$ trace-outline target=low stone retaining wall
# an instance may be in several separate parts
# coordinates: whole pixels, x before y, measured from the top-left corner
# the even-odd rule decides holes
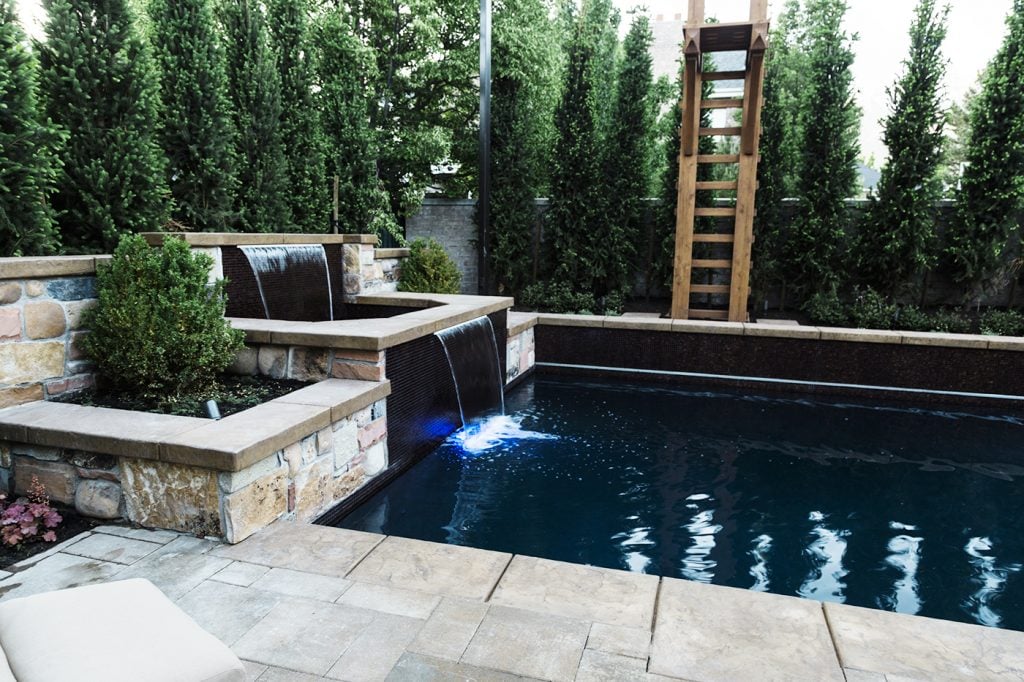
[[[327,380],[218,421],[39,401],[0,412],[0,483],[9,483],[16,494],[25,492],[34,476],[41,480],[53,501],[74,506],[80,514],[104,519],[121,518],[144,526],[178,530],[237,542],[281,517],[309,522],[371,480],[388,466],[386,397],[390,391],[389,383]]]
[[[535,335],[534,328],[537,323],[537,315],[524,313],[509,313],[508,337],[507,344],[506,385],[512,384],[516,380],[526,375],[534,368],[536,359],[535,346]]]

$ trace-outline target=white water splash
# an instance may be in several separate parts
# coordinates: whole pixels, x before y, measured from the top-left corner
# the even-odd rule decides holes
[[[464,452],[471,454],[482,453],[511,441],[526,440],[553,440],[558,438],[554,435],[523,429],[521,425],[522,417],[503,415],[497,415],[469,425],[451,435],[448,439],[459,445]]]

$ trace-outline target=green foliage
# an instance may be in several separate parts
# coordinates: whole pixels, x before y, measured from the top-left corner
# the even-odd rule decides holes
[[[912,305],[898,305],[884,295],[868,287],[855,289],[849,304],[843,301],[833,286],[825,291],[820,291],[810,296],[803,309],[813,323],[825,326],[849,326],[872,329],[890,329],[950,333],[968,333],[971,329],[971,322],[960,311],[942,308],[929,312]],[[999,316],[993,317],[992,328],[997,327]],[[1012,315],[1006,318],[1008,325],[1012,324]]]
[[[894,327],[895,329],[913,331],[928,331],[931,327],[931,316],[926,312],[914,305],[905,305],[900,308]]]
[[[575,292],[568,283],[563,281],[551,280],[530,285],[524,289],[519,302],[521,306],[528,309],[560,314],[592,314],[597,308],[597,302],[593,294],[589,292]]]
[[[77,252],[111,251],[122,234],[162,229],[168,215],[168,193],[164,175],[166,164],[155,134],[158,118],[157,82],[149,54],[135,25],[133,14],[126,0],[46,0],[43,4],[48,13],[46,40],[38,44],[42,88],[49,118],[69,132],[60,152],[64,163],[52,200],[65,247]]]
[[[947,28],[948,7],[938,8],[935,0],[919,0],[910,30],[910,54],[904,62],[904,72],[889,91],[890,113],[885,120],[884,140],[889,151],[889,159],[884,168],[861,229],[860,239],[857,245],[858,275],[874,286],[892,291],[912,277],[918,276],[935,263],[935,203],[941,195],[939,173],[943,155],[945,114],[941,101],[946,62],[941,51]]]
[[[163,105],[161,127],[162,145],[168,161],[168,179],[174,202],[173,219],[187,228],[222,232],[234,223],[233,209],[238,185],[235,174],[235,132],[230,113],[224,57],[215,28],[214,14],[209,0],[149,0],[150,29],[151,41],[160,73],[160,91]]]
[[[957,197],[958,207],[955,225],[949,230],[947,251],[954,275],[968,290],[969,297],[976,297],[984,287],[1005,280],[1008,275],[1005,256],[1011,237],[1018,228],[1016,213],[1024,202],[1024,0],[1014,0],[1007,22],[1007,32],[999,51],[987,67],[980,92],[970,110],[970,129],[966,165]]]
[[[811,295],[803,307],[804,312],[809,316],[814,323],[826,326],[839,327],[847,325],[849,321],[849,314],[847,308],[841,300],[835,287],[832,287],[826,290],[817,292]]]
[[[793,288],[807,292],[820,291],[843,280],[844,264],[842,260],[848,218],[844,200],[855,193],[857,186],[856,163],[858,152],[859,109],[854,105],[851,66],[854,58],[850,38],[843,30],[842,23],[847,7],[847,0],[808,0],[806,13],[807,77],[800,118],[802,140],[798,182],[799,213],[787,238],[784,253],[784,275]]]
[[[862,328],[879,329],[891,329],[895,323],[900,311],[897,305],[888,301],[886,297],[870,287],[855,289],[854,299],[849,308],[849,316],[854,326]]]
[[[316,72],[309,20],[310,0],[270,0],[267,4],[267,21],[279,73],[282,108],[280,122],[280,135],[285,144],[288,181],[288,189],[285,197],[292,215],[292,224],[297,231],[307,233],[326,232],[329,227],[330,197],[328,180],[325,172],[324,143],[319,110],[315,101],[314,90]]]
[[[930,314],[930,327],[927,331],[946,333],[969,333],[971,330],[971,322],[960,311],[952,309],[940,309]]]
[[[140,235],[122,237],[110,264],[100,264],[97,274],[97,307],[87,312],[86,325],[92,331],[83,341],[86,352],[96,365],[102,380],[115,390],[143,397],[171,400],[208,389],[215,381],[216,374],[226,368],[243,346],[244,334],[231,328],[224,315],[226,301],[223,279],[208,287],[207,280],[213,262],[210,256],[192,251],[183,240],[168,238],[161,249],[151,249]]]
[[[398,286],[400,291],[449,294],[459,294],[461,275],[455,263],[435,239],[415,239],[409,244],[410,254],[403,262]]]
[[[635,14],[624,44],[624,53],[618,74],[617,96],[604,165],[606,191],[611,198],[600,226],[599,235],[606,261],[604,281],[599,291],[610,292],[629,288],[635,265],[636,246],[641,236],[645,210],[644,201],[650,194],[649,182],[652,159],[656,104],[652,98],[653,83],[651,49],[653,38],[648,18],[642,14]]]
[[[533,280],[533,235],[538,218],[534,199],[545,189],[554,133],[553,114],[556,101],[559,56],[556,29],[548,18],[548,5],[542,0],[502,0],[494,5],[492,100],[492,183],[489,250],[490,268],[496,292],[515,296]]]
[[[0,257],[51,254],[57,250],[59,242],[52,211],[47,202],[55,187],[60,164],[55,150],[61,139],[59,133],[42,115],[37,97],[37,63],[25,45],[25,35],[17,21],[13,0],[0,0]]]
[[[1024,336],[1024,312],[1012,309],[1002,310],[992,308],[986,311],[982,316],[980,322],[980,330],[982,334],[1008,336]]]
[[[236,197],[237,229],[246,232],[267,232],[288,231],[292,225],[292,216],[287,197],[290,191],[284,140],[280,124],[282,111],[280,79],[268,39],[265,19],[259,3],[254,0],[228,0],[220,5],[225,45],[228,92],[235,130],[238,189]]]
[[[320,17],[314,29],[314,44],[319,54],[320,107],[323,127],[328,150],[328,167],[330,175],[338,177],[338,230],[345,233],[389,233],[401,239],[401,232],[389,207],[388,197],[377,174],[377,148],[368,117],[368,93],[361,78],[373,77],[375,66],[370,53],[352,31],[350,20],[344,9],[327,9]]]

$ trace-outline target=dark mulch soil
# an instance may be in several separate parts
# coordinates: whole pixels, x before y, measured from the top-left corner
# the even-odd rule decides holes
[[[285,395],[312,383],[285,379],[273,379],[266,377],[243,377],[226,375],[219,378],[217,386],[201,395],[170,399],[147,399],[127,394],[108,391],[101,388],[76,393],[60,400],[67,402],[84,405],[198,417],[208,417],[205,404],[210,399],[217,401],[221,416],[226,416]]]
[[[53,507],[63,516],[63,521],[56,530],[57,539],[54,543],[40,541],[31,543],[26,543],[16,547],[0,545],[0,567],[5,569],[14,564],[46,550],[85,531],[89,530],[104,523],[95,519],[80,516],[72,509],[54,503]]]

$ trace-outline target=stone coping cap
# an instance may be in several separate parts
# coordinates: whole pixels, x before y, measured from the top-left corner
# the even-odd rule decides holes
[[[269,456],[286,446],[390,395],[390,382],[327,379],[268,402],[217,420],[43,401],[38,401],[0,410],[0,438],[15,442],[96,452],[122,457],[156,460],[224,471],[239,471]]]
[[[109,256],[77,255],[72,256],[12,257],[0,258],[0,279],[46,278],[76,275],[91,275],[95,273],[97,261],[107,260]]]
[[[518,335],[530,328],[534,327],[538,322],[538,314],[534,313],[508,311],[508,324],[507,335],[511,337]]]
[[[160,246],[166,237],[171,236],[183,239],[192,246],[201,247],[252,245],[300,244],[345,244],[352,243],[377,245],[378,236],[370,234],[307,234],[285,233],[229,233],[197,232],[151,233],[141,233],[149,245]]]
[[[1006,337],[970,334],[950,334],[944,333],[821,327],[805,325],[758,323],[721,322],[697,320],[663,319],[623,316],[607,316],[541,313],[536,315],[536,324],[553,326],[683,332],[692,333],[738,335],[767,338],[793,338],[872,343],[1013,351],[1024,351],[1024,337]],[[511,313],[518,316],[524,313]]]
[[[300,322],[245,318],[228,318],[233,327],[245,331],[247,342],[280,345],[292,345],[378,351],[404,343],[461,323],[511,307],[513,299],[502,297],[420,294],[399,292],[359,296],[356,302],[367,304],[419,307],[419,310],[390,317],[316,322]]]
[[[412,251],[408,248],[401,247],[399,248],[375,248],[374,258],[377,260],[385,259],[402,258],[408,257]]]

